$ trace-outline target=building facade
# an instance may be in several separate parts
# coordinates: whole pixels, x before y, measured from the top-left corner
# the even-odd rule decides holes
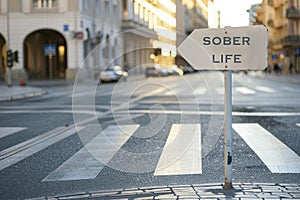
[[[63,79],[71,80],[75,79],[79,68],[84,67],[88,77],[96,79],[101,71],[105,68],[112,65],[120,65],[131,74],[142,75],[146,66],[153,64],[160,64],[168,66],[175,64],[175,59],[177,55],[176,48],[188,34],[197,28],[208,28],[208,16],[210,0],[0,0],[0,50],[1,54],[0,61],[0,80],[5,80],[7,68],[7,49],[18,52],[19,58],[12,68],[12,77],[13,81],[26,80],[40,80]]]
[[[122,57],[124,68],[129,74],[129,76],[144,75],[144,68],[153,62],[150,57],[153,52],[152,41],[157,39],[157,35],[154,29],[154,24],[156,20],[156,7],[155,2],[146,0],[123,0],[123,5],[122,34],[124,50]]]
[[[271,71],[277,71],[277,65],[282,73],[299,73],[300,65],[300,4],[299,0],[264,0],[257,9],[256,14],[256,20],[254,24],[265,24],[268,28],[268,36],[269,40],[268,51],[268,61]]]
[[[13,51],[18,51],[19,58],[19,62],[14,64],[12,68],[12,76],[13,80],[30,79],[74,79],[79,67],[83,66],[89,70],[92,76],[98,73],[101,69],[110,64],[120,64],[118,59],[113,58],[123,50],[122,38],[114,36],[121,31],[121,14],[122,6],[120,1],[114,0],[13,0],[0,0],[0,50],[1,54],[0,71],[0,79],[4,80],[7,67],[6,60],[6,52],[9,47]]]
[[[176,45],[179,46],[182,42],[194,29],[207,28],[208,28],[208,24],[209,6],[213,4],[213,0],[178,0],[176,1],[177,7],[176,15],[177,23],[176,29],[177,33],[177,40]],[[179,66],[183,66],[188,64],[184,61],[180,55],[179,54],[176,58],[176,64]],[[218,20],[218,18],[215,19]]]

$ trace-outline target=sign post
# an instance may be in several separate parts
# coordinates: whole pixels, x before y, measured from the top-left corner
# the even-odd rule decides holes
[[[226,70],[228,71],[224,71],[224,75],[225,93],[224,102],[225,106],[225,110],[224,115],[225,113],[224,126],[224,177],[225,181],[224,185],[224,189],[231,189],[233,188],[232,183],[232,71],[230,70]]]
[[[225,109],[224,113],[225,117],[224,124],[224,189],[228,190],[233,188],[232,185],[232,162],[233,158],[232,149],[232,71],[237,70],[264,70],[267,66],[267,53],[268,39],[267,28],[261,24],[256,26],[240,27],[233,27],[214,29],[196,29],[184,40],[178,48],[178,51],[184,59],[185,58],[196,70],[217,70],[224,71],[224,76],[225,94],[224,99]]]
[[[54,57],[57,53],[57,45],[55,44],[48,44],[44,45],[44,55],[47,56],[48,56],[49,60],[48,64],[49,68],[48,69],[49,75],[49,79],[52,79],[53,77],[53,55]]]

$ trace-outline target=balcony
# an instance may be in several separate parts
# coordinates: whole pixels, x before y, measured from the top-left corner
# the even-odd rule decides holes
[[[136,21],[137,20],[129,19],[123,19],[122,22],[122,27],[123,31],[126,31],[126,33],[130,33],[133,34],[147,38],[152,39],[157,39],[157,35],[155,31],[154,30],[149,28],[145,25]]]
[[[295,47],[300,47],[300,35],[289,35],[285,37],[282,40],[282,45],[286,47],[288,46]]]
[[[299,19],[300,17],[300,10],[296,8],[287,8],[286,13],[286,18],[291,19]]]

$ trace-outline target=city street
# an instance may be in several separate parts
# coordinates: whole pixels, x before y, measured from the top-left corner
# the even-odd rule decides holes
[[[93,81],[87,82],[77,81],[73,84],[62,86],[44,86],[46,94],[36,97],[0,102],[0,199],[21,199],[72,194],[80,192],[85,192],[159,186],[224,183],[224,135],[223,131],[224,115],[224,77],[222,72],[204,71],[182,76],[162,77],[102,84]],[[232,90],[233,100],[233,138],[232,173],[233,183],[253,183],[300,184],[300,88],[298,84],[269,80],[241,73],[233,73],[233,86]]]

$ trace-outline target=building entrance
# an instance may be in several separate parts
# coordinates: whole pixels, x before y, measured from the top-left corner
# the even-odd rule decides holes
[[[57,79],[64,79],[67,66],[67,52],[66,41],[62,35],[58,32],[54,30],[48,29],[42,29],[31,33],[25,38],[24,43],[24,67],[27,72],[29,79],[34,80]]]

